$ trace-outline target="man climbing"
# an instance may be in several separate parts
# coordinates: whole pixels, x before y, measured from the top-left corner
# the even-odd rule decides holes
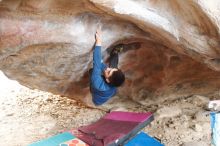
[[[93,68],[90,72],[90,89],[92,96],[92,100],[95,105],[101,105],[106,102],[117,93],[117,87],[121,86],[123,83],[125,79],[125,77],[123,73],[119,68],[118,70],[118,53],[123,49],[122,46],[117,47],[112,50],[110,54],[109,63],[109,67],[108,67],[102,62],[101,49],[101,31],[100,27],[96,32],[95,39],[96,37],[95,47],[93,51]]]

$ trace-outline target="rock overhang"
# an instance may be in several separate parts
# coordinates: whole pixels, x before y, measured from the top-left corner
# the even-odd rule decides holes
[[[88,71],[91,67],[92,57],[92,50],[94,43],[94,35],[98,25],[102,25],[103,35],[103,47],[102,52],[105,60],[108,53],[107,49],[117,44],[122,43],[129,45],[136,43],[140,45],[137,49],[130,50],[120,55],[120,66],[125,72],[127,79],[125,85],[119,90],[119,94],[130,97],[144,104],[153,97],[174,95],[199,93],[204,94],[218,89],[219,85],[219,34],[219,27],[207,13],[199,3],[193,2],[185,2],[175,1],[171,2],[157,1],[140,1],[140,2],[129,0],[125,3],[115,0],[109,0],[101,1],[97,0],[85,1],[54,1],[50,0],[42,1],[25,0],[11,1],[3,1],[0,4],[0,36],[1,40],[0,49],[0,55],[1,61],[0,68],[9,77],[18,81],[22,84],[29,87],[49,91],[56,94],[82,98],[89,93],[89,86]]]

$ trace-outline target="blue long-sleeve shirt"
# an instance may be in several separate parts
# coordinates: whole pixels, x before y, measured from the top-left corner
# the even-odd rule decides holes
[[[90,77],[91,87],[92,99],[95,105],[100,105],[104,103],[110,99],[111,97],[115,95],[117,90],[116,88],[112,86],[107,83],[106,83],[105,79],[102,74],[105,69],[106,69],[106,65],[103,63],[102,62],[101,50],[101,46],[95,46],[95,48],[93,52],[93,68],[91,78]]]

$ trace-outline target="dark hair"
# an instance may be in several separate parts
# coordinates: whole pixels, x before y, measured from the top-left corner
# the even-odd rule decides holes
[[[111,76],[109,78],[109,82],[110,80],[109,84],[111,84],[113,86],[117,87],[121,86],[124,82],[125,80],[125,76],[123,72],[119,69],[118,70],[113,72]]]

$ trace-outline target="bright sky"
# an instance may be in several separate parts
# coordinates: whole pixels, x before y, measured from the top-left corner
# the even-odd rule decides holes
[[[13,90],[16,91],[20,89],[21,87],[22,89],[22,85],[21,85],[16,81],[8,79],[0,69],[0,95],[4,94],[5,93],[9,92]]]

